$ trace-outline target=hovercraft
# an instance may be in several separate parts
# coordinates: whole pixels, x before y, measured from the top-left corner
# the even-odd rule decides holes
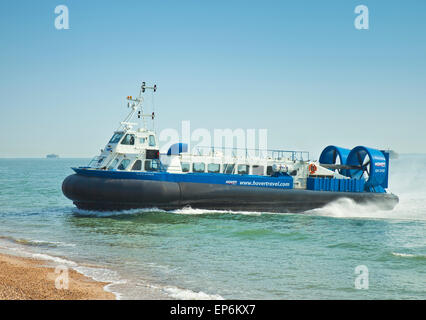
[[[389,160],[389,151],[360,146],[350,149],[334,146],[327,146],[322,152],[318,161],[309,160],[309,152],[280,150],[263,150],[262,156],[247,156],[247,149],[243,154],[230,150],[219,150],[211,147],[207,152],[189,153],[187,144],[181,143],[173,144],[165,154],[161,154],[155,132],[147,129],[145,121],[148,117],[154,120],[155,114],[143,114],[143,95],[147,89],[156,92],[157,86],[148,87],[143,81],[138,98],[127,97],[128,105],[131,109],[130,113],[115,132],[99,156],[92,159],[88,166],[73,168],[75,174],[68,176],[63,182],[62,189],[65,196],[72,200],[78,208],[90,210],[122,210],[140,208],[157,208],[167,210],[189,207],[202,209],[270,212],[300,212],[322,207],[331,202],[343,198],[348,198],[358,203],[373,203],[382,209],[393,209],[398,202],[398,196],[388,192]],[[143,119],[143,126],[135,128],[137,124],[129,121],[136,116]]]

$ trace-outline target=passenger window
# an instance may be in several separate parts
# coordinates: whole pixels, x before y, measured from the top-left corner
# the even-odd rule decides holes
[[[255,175],[264,175],[264,166],[257,165],[253,165],[252,168],[252,174]]]
[[[207,169],[209,173],[219,173],[220,171],[220,164],[211,163],[209,164],[208,165]]]
[[[128,166],[130,162],[130,160],[128,159],[124,159],[117,168],[119,170],[126,170],[126,169]]]
[[[111,170],[115,168],[115,167],[118,163],[119,159],[115,159],[112,163],[108,168],[108,170]]]
[[[135,138],[133,134],[126,134],[126,135],[123,139],[121,143],[121,144],[126,145],[134,145]]]
[[[224,164],[223,167],[223,172],[226,174],[232,174],[234,170],[235,164]]]
[[[240,174],[245,175],[249,173],[249,165],[238,165],[238,174]]]
[[[159,160],[152,160],[151,164],[154,171],[160,171],[161,168],[161,164]]]
[[[137,170],[141,170],[142,166],[142,162],[141,160],[137,160],[137,162],[136,160],[131,169],[131,170],[135,171]]]
[[[193,163],[193,172],[204,172],[205,170],[205,163],[201,163],[201,162],[199,163]]]
[[[272,166],[267,166],[267,172],[266,173],[268,176],[272,174],[273,170],[272,171]]]
[[[189,172],[190,170],[190,164],[188,163],[181,163],[182,172]]]
[[[160,171],[160,164],[158,160],[146,160],[145,163],[145,170],[148,171]]]
[[[150,135],[149,138],[149,146],[156,146],[155,137],[152,135]]]

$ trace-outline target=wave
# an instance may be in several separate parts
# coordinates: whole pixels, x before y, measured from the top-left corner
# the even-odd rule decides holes
[[[312,215],[339,218],[350,218],[373,219],[383,219],[406,220],[426,220],[426,210],[424,210],[422,206],[413,206],[412,202],[408,201],[406,197],[402,197],[399,204],[392,210],[386,210],[380,209],[380,207],[373,203],[358,204],[351,199],[345,198],[339,199],[326,205],[326,206],[305,212]]]
[[[80,265],[73,268],[76,271],[98,282],[109,283],[104,286],[104,290],[111,293],[115,295],[117,300],[120,300],[122,297],[122,293],[113,290],[111,287],[115,285],[123,284],[127,283],[127,280],[121,278],[117,272],[106,268],[96,267],[92,267]]]
[[[46,254],[36,253],[30,253],[31,257],[35,259],[42,260],[51,261],[56,263],[61,264],[68,266],[74,267],[78,265],[76,262],[62,258],[57,257]]]
[[[105,211],[87,210],[83,209],[73,208],[72,212],[75,216],[90,217],[110,217],[126,215],[134,215],[153,212],[165,212],[167,211],[161,209],[155,208],[146,208],[136,209],[109,211]]]
[[[182,300],[223,300],[225,299],[221,296],[216,294],[217,295],[208,294],[201,291],[197,292],[190,290],[186,289],[182,289],[175,287],[166,287],[162,289],[171,297],[175,299]]]
[[[48,247],[52,248],[61,247],[74,247],[77,245],[75,244],[58,241],[35,240],[31,239],[19,238],[15,238],[11,236],[0,236],[0,239],[12,242],[17,244],[26,246],[43,247]]]
[[[266,214],[266,213],[246,211],[221,210],[205,209],[199,209],[193,208],[189,206],[186,206],[185,208],[168,211],[171,213],[185,215],[195,215],[216,214],[231,214],[252,215],[257,215]]]
[[[147,213],[169,213],[179,215],[201,215],[224,214],[249,215],[253,215],[257,216],[265,214],[289,214],[287,213],[266,212],[244,211],[225,210],[209,209],[201,209],[193,208],[189,206],[184,207],[179,209],[169,210],[165,210],[157,208],[145,208],[124,210],[110,211],[100,211],[80,209],[74,208],[72,211],[75,216],[90,217],[109,217],[125,215],[135,215]]]
[[[404,253],[392,252],[392,256],[393,255],[397,257],[407,258],[420,259],[426,259],[426,255],[412,254]]]
[[[73,215],[81,217],[101,217],[132,216],[147,213],[167,213],[179,215],[224,215],[228,214],[235,215],[258,216],[265,215],[296,215],[300,214],[341,218],[385,219],[408,220],[426,220],[426,201],[413,196],[409,197],[403,194],[400,198],[400,203],[392,210],[382,210],[379,205],[372,203],[359,204],[348,198],[342,198],[330,203],[323,207],[310,210],[302,213],[282,212],[266,212],[224,210],[202,209],[193,208],[188,206],[183,208],[168,211],[156,208],[136,209],[117,211],[94,211],[78,209],[73,209]]]
[[[54,241],[36,240],[27,240],[27,241],[29,245],[40,246],[56,247],[60,246],[67,247],[74,247],[77,245],[75,244],[58,241]]]

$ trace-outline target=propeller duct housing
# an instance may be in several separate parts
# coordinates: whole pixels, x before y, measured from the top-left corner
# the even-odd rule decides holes
[[[347,165],[359,167],[359,169],[348,169],[347,175],[352,178],[359,179],[365,179],[365,187],[366,191],[377,192],[385,192],[384,188],[388,188],[387,187],[389,161],[384,152],[378,150],[361,146],[357,146],[351,150],[347,158],[346,163]]]
[[[351,150],[349,149],[339,147],[331,145],[328,145],[322,152],[320,156],[319,161],[321,164],[338,164],[345,165],[347,160],[347,158]],[[345,169],[341,169],[339,170],[340,174],[347,176],[349,171]]]
[[[188,145],[185,143],[176,143],[172,145],[171,145],[169,149],[168,150],[167,154],[168,156],[173,155],[179,155],[177,154],[188,152]]]

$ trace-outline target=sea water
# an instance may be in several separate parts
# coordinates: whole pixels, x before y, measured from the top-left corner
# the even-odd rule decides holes
[[[72,268],[96,280],[110,282],[106,289],[115,293],[119,299],[391,299],[426,299],[426,155],[401,155],[399,159],[391,160],[390,171],[390,190],[400,197],[400,203],[393,211],[382,211],[372,206],[355,205],[351,200],[341,200],[303,214],[278,214],[249,212],[211,211],[186,208],[168,212],[154,209],[117,212],[99,212],[79,210],[62,194],[61,185],[64,178],[73,172],[70,167],[88,164],[88,159],[0,159],[0,251],[45,260],[47,264]]]

